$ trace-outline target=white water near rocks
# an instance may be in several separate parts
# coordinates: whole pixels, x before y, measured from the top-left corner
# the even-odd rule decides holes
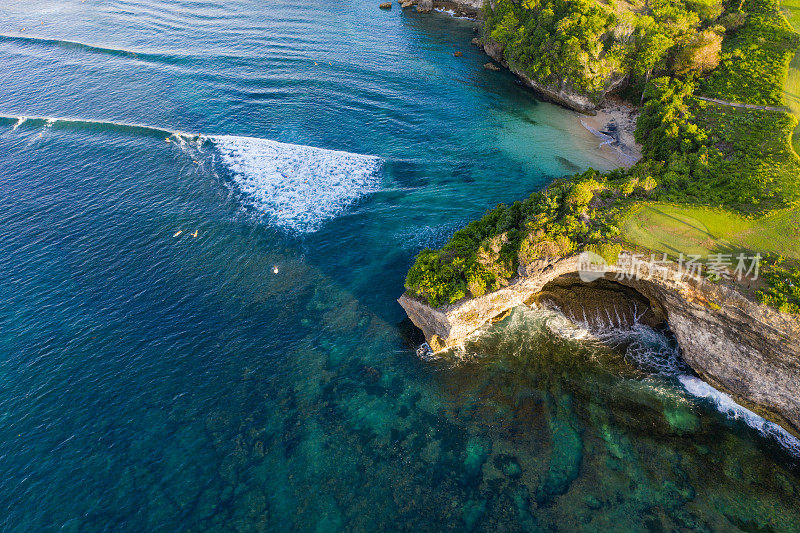
[[[677,343],[666,332],[657,330],[638,321],[641,315],[637,315],[633,324],[625,324],[623,320],[608,314],[607,320],[589,320],[586,315],[582,317],[568,316],[555,306],[541,306],[534,304],[530,306],[520,306],[514,309],[505,326],[513,329],[526,327],[540,322],[552,335],[568,340],[589,343],[598,343],[623,351],[626,359],[650,375],[676,379],[685,391],[696,398],[710,401],[715,408],[729,420],[742,421],[768,439],[773,439],[793,455],[800,457],[800,440],[776,424],[767,420],[735,402],[729,395],[716,389],[696,376],[689,374],[691,370],[682,359]],[[423,359],[428,360],[438,358],[425,343],[416,353]],[[486,325],[465,339],[465,343],[473,342],[491,329],[492,325]],[[466,352],[462,345],[451,349],[451,353],[459,357],[464,357]]]
[[[678,378],[685,389],[693,395],[699,398],[704,398],[712,402],[718,410],[730,419],[741,420],[767,437],[773,438],[796,456],[800,456],[800,440],[792,435],[776,424],[769,421],[735,402],[729,395],[715,389],[697,377],[681,374]]]
[[[617,140],[613,137],[597,130],[589,125],[583,120],[580,120],[581,123],[585,129],[597,137],[602,140],[600,146],[602,146],[614,143]]]
[[[767,438],[774,439],[791,453],[800,457],[800,440],[776,424],[769,421],[735,402],[730,396],[716,389],[699,378],[688,373],[690,369],[682,360],[678,346],[665,334],[637,321],[630,325],[614,325],[614,321],[609,317],[608,323],[599,329],[586,320],[577,322],[583,327],[593,332],[595,337],[608,346],[625,348],[625,356],[643,370],[651,374],[675,377],[689,394],[697,398],[709,400],[717,410],[731,420],[741,420]]]
[[[717,410],[731,420],[741,420],[761,433],[766,438],[775,440],[794,455],[800,456],[800,441],[778,425],[767,420],[737,403],[728,395],[716,389],[696,376],[688,374],[690,369],[682,360],[678,346],[665,334],[637,321],[629,326],[614,327],[609,320],[609,326],[594,332],[598,339],[611,346],[625,346],[625,356],[642,369],[652,374],[675,377],[689,394],[697,398],[709,400]],[[588,329],[592,329],[588,322],[582,325]]]

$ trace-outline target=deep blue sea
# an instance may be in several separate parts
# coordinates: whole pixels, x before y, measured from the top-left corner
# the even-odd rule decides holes
[[[406,271],[419,249],[442,245],[455,230],[497,204],[521,199],[558,177],[588,168],[611,169],[619,163],[573,112],[539,101],[507,72],[484,70],[485,56],[472,44],[476,23],[444,14],[378,10],[377,1],[195,0],[1,0],[0,10],[0,524],[2,531],[392,531],[396,530],[563,531],[800,530],[799,444],[685,372],[670,337],[644,327],[597,333],[627,338],[624,351],[607,349],[553,311],[519,308],[458,357],[429,360],[416,356],[421,339],[397,304]]]

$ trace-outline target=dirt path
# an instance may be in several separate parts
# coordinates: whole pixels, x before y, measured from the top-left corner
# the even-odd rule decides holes
[[[780,107],[757,105],[734,102],[714,98],[699,96],[695,96],[695,98],[706,101],[718,104],[740,108],[784,112],[790,112],[789,107]]]

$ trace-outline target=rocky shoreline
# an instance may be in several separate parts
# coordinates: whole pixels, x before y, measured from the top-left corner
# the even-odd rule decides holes
[[[602,145],[607,146],[615,152],[622,167],[629,168],[642,158],[642,147],[635,140],[635,130],[639,113],[638,109],[617,98],[610,96],[599,106],[594,115],[583,115],[580,119],[582,126],[599,138]]]
[[[781,426],[796,436],[800,436],[800,399],[796,394],[796,385],[800,380],[800,360],[797,356],[797,348],[800,344],[800,320],[748,299],[730,286],[690,277],[673,263],[663,271],[649,275],[645,270],[638,279],[619,278],[616,265],[608,265],[607,278],[627,290],[633,290],[649,302],[651,321],[665,323],[674,334],[686,363],[707,382],[730,395],[743,405]],[[577,289],[583,287],[596,291],[598,287],[582,281],[579,276],[583,264],[580,255],[543,262],[514,279],[508,286],[476,298],[465,298],[453,304],[435,308],[407,293],[398,300],[411,320],[424,334],[432,349],[440,350],[457,345],[484,325],[503,316],[516,306],[532,302],[554,282],[572,286],[575,297],[574,305],[601,307],[614,299],[610,292],[601,298],[585,297],[592,292]],[[626,298],[624,291],[616,292]]]
[[[523,72],[510,66],[504,58],[502,48],[499,44],[484,37],[473,39],[472,43],[482,49],[493,61],[485,64],[484,68],[491,70],[499,70],[498,64],[508,69],[526,86],[538,94],[543,99],[581,113],[580,123],[588,130],[597,136],[603,144],[614,150],[622,167],[629,168],[643,157],[641,147],[636,141],[634,135],[638,113],[637,108],[614,96],[613,92],[625,82],[624,76],[613,80],[600,97],[596,100],[567,89],[542,84],[533,80]],[[484,2],[478,0],[397,0],[403,9],[415,7],[418,12],[445,11],[454,16],[468,18],[480,23],[480,11]]]
[[[594,98],[578,93],[567,88],[549,84],[544,84],[532,79],[523,71],[511,65],[504,59],[502,46],[488,38],[484,37],[481,43],[484,52],[495,61],[514,73],[523,84],[538,93],[545,99],[559,104],[570,109],[589,115],[595,114],[599,106],[607,96],[622,86],[627,78],[623,77],[615,78],[605,89],[602,94]]]

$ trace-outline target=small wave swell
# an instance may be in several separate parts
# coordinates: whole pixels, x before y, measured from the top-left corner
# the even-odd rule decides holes
[[[89,130],[118,131],[130,134],[153,136],[187,135],[172,130],[143,125],[119,122],[73,118],[60,118],[33,116],[18,116],[0,115],[0,125],[12,125],[12,132],[22,128],[40,128],[44,127],[56,129],[72,129]]]
[[[326,221],[339,215],[358,200],[380,189],[382,160],[377,157],[274,141],[260,138],[226,135],[201,135],[142,125],[92,120],[0,115],[0,125],[11,125],[11,131],[22,129],[72,129],[110,131],[163,138],[188,154],[194,159],[209,154],[203,150],[211,144],[211,150],[219,159],[244,197],[244,201],[279,228],[299,233],[314,232]]]
[[[17,36],[0,34],[0,43],[14,43],[18,45],[31,46],[43,46],[66,50],[72,50],[89,53],[131,59],[153,62],[171,62],[187,58],[188,57],[179,53],[164,53],[142,52],[99,46],[76,41],[64,40],[30,36]]]

